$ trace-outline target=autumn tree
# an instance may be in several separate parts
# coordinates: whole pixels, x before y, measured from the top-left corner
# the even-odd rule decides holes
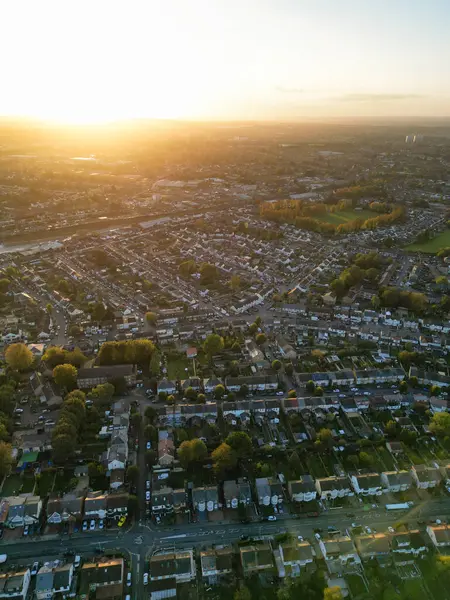
[[[222,473],[232,469],[236,466],[237,462],[237,458],[235,453],[231,447],[226,443],[224,442],[215,449],[212,454],[212,459],[214,464],[214,468],[217,473]]]
[[[33,365],[34,358],[32,353],[25,344],[21,343],[15,343],[8,346],[5,353],[5,359],[7,364],[11,369],[19,371],[24,371],[31,367],[32,363]]]
[[[225,388],[222,384],[218,384],[215,388],[214,391],[214,395],[215,399],[220,400],[224,397],[225,393]]]
[[[435,413],[432,418],[429,425],[429,430],[437,436],[441,437],[445,437],[450,436],[450,413],[444,412]]]
[[[211,358],[215,355],[222,351],[224,345],[224,341],[222,337],[215,333],[213,333],[208,335],[204,343],[204,350],[207,355]]]
[[[258,346],[262,346],[267,340],[267,337],[265,333],[262,332],[258,334],[255,339],[256,343]]]
[[[57,365],[53,370],[53,377],[56,384],[61,387],[67,389],[71,389],[76,386],[77,376],[77,369],[73,365],[67,364],[63,364],[61,365]]]
[[[0,478],[3,479],[3,477],[9,474],[11,468],[12,460],[12,449],[11,445],[1,441],[0,444]]]
[[[155,324],[157,320],[157,316],[156,313],[149,311],[150,312],[146,312],[145,317],[146,323],[149,325],[153,325]]]
[[[249,458],[253,452],[253,445],[251,439],[246,432],[238,431],[230,433],[226,439],[226,443],[230,446],[235,453],[237,459]]]

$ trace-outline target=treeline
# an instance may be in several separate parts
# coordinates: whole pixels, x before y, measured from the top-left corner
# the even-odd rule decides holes
[[[375,252],[366,254],[362,254],[358,253],[355,257],[352,265],[341,273],[339,277],[331,282],[330,287],[339,299],[343,297],[351,288],[358,284],[364,279],[369,279],[369,281],[374,282],[378,280],[380,274],[380,270],[385,260]]]
[[[249,226],[249,224],[245,222],[240,222],[236,231],[236,233],[242,233],[261,240],[267,241],[279,239],[283,238],[284,236],[283,232],[263,228],[253,227]]]
[[[395,288],[386,288],[381,290],[379,296],[378,295],[380,306],[391,308],[395,308],[402,307],[419,314],[425,312],[428,307],[428,299],[426,295],[418,292],[406,291],[399,290]]]
[[[331,235],[336,234],[345,234],[362,230],[373,230],[379,227],[386,227],[398,222],[404,221],[406,216],[404,207],[394,207],[391,212],[366,219],[364,218],[359,218],[340,224],[327,223],[315,217],[342,210],[326,204],[318,204],[306,205],[301,202],[290,200],[282,200],[280,201],[262,203],[260,207],[260,213],[261,217],[279,223],[286,223],[291,224],[301,229],[318,232]]]
[[[336,198],[347,198],[355,200],[358,200],[364,197],[378,197],[385,198],[387,194],[382,182],[377,182],[367,185],[358,185],[345,187],[334,191],[333,196]]]
[[[102,344],[98,356],[99,365],[133,364],[136,364],[148,366],[150,360],[152,355],[155,350],[155,346],[151,340],[145,339],[139,339],[135,340],[130,340],[115,342],[109,341]]]

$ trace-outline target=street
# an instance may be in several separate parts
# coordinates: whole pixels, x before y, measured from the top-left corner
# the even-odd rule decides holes
[[[286,532],[302,536],[313,541],[315,529],[323,529],[326,536],[327,527],[333,526],[344,534],[355,523],[362,526],[368,526],[378,532],[386,532],[387,528],[401,522],[407,522],[410,527],[424,527],[417,524],[417,520],[445,519],[450,513],[450,498],[440,498],[413,506],[409,511],[389,512],[382,506],[366,511],[362,508],[351,509],[353,516],[348,518],[345,511],[349,508],[339,508],[328,510],[316,518],[295,519],[278,517],[277,522],[254,522],[249,524],[233,523],[195,523],[179,526],[159,526],[136,523],[126,531],[106,530],[102,532],[80,533],[70,538],[60,539],[54,536],[50,539],[31,538],[22,542],[0,543],[3,552],[7,554],[9,561],[28,559],[30,563],[40,557],[60,557],[66,552],[70,551],[85,557],[92,556],[96,551],[113,550],[124,552],[130,559],[133,579],[132,598],[137,600],[146,597],[142,579],[143,574],[148,567],[148,559],[155,550],[170,550],[194,547],[206,547],[216,543],[227,544],[238,542],[242,535],[256,538],[275,535]]]

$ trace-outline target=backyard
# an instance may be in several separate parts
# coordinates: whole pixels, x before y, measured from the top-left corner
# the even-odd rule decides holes
[[[413,251],[418,251],[426,253],[435,253],[441,249],[441,248],[450,247],[450,228],[435,237],[434,238],[422,243],[414,243],[405,247],[406,250]]]

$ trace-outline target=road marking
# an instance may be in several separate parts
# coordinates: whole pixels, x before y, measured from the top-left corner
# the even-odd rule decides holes
[[[134,543],[137,545],[141,545],[143,542],[143,536],[138,536],[134,539]]]
[[[187,537],[187,534],[181,534],[179,535],[169,536],[160,538],[161,540],[165,540],[176,539],[183,538]]]

